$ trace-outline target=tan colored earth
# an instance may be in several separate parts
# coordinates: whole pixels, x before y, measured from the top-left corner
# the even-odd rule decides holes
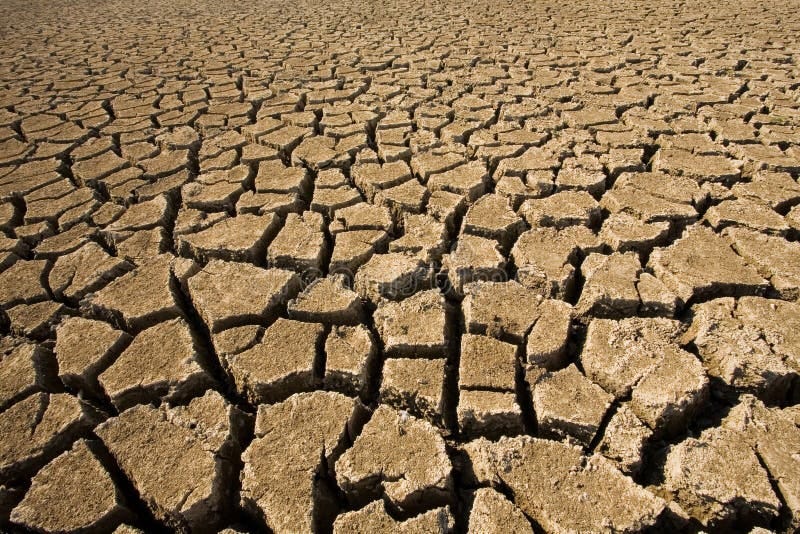
[[[0,533],[467,533],[798,532],[800,522],[800,3],[748,0],[398,1],[8,0],[0,1]]]

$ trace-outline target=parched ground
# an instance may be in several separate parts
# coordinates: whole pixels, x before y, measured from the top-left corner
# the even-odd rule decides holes
[[[717,1],[463,2],[76,1],[6,0],[0,11],[0,532],[472,532],[793,532],[800,527],[800,96],[798,2]]]

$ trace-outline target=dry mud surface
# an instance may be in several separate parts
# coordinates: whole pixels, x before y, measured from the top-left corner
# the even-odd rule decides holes
[[[800,526],[800,96],[797,2],[726,1],[538,2],[235,2],[230,0],[158,2],[8,0],[0,9],[0,532],[472,532],[793,532]]]

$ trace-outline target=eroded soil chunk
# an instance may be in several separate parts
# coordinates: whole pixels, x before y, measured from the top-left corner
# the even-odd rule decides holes
[[[375,325],[383,341],[385,353],[390,356],[417,357],[429,357],[444,356],[448,345],[449,323],[447,319],[448,306],[443,295],[436,288],[418,293],[400,302],[385,301],[380,304],[374,314]]]
[[[527,515],[548,531],[559,532],[604,530],[622,532],[635,532],[655,524],[667,505],[663,500],[637,485],[621,473],[607,460],[600,455],[582,456],[581,449],[562,443],[523,436],[515,438],[501,438],[496,444],[483,439],[465,445],[471,461],[473,470],[479,481],[505,485],[515,494],[515,504]]]
[[[97,412],[75,397],[67,394],[58,394],[36,393],[18,402],[0,414],[0,430],[5,437],[0,442],[0,480],[6,480],[32,474],[50,459],[66,449],[81,434],[96,425]]]
[[[97,379],[98,374],[106,369],[123,348],[132,338],[124,332],[115,329],[107,323],[76,317],[71,317],[62,322],[56,329],[56,342],[54,351],[58,362],[59,378],[68,386],[76,390],[84,390],[99,396],[99,386]]]
[[[280,219],[274,214],[270,213],[262,216],[247,214],[227,218],[211,226],[196,233],[190,233],[179,237],[178,242],[182,255],[192,257],[202,261],[207,261],[213,258],[234,261],[256,263],[261,261],[267,249],[267,245],[276,235],[280,226]]]
[[[270,319],[276,316],[280,308],[300,290],[300,281],[296,274],[289,271],[278,269],[265,269],[251,265],[217,260],[212,260],[198,273],[189,279],[187,285],[193,304],[211,332],[218,332],[231,327]]]
[[[346,279],[344,275],[338,274],[315,280],[310,284],[294,299],[288,303],[288,312],[290,317],[309,322],[320,322],[333,324],[352,325],[358,324],[363,314],[361,301],[359,295],[346,286]]]
[[[710,429],[702,434],[699,439],[691,438],[671,447],[665,463],[663,488],[673,496],[685,511],[706,526],[718,528],[728,525],[739,524],[766,523],[777,515],[781,503],[773,492],[767,473],[752,448],[736,434],[724,429]]]
[[[176,529],[190,529],[194,531],[210,531],[217,522],[228,502],[235,474],[232,463],[239,455],[239,440],[242,434],[241,413],[214,391],[209,391],[204,396],[195,398],[185,406],[171,408],[164,404],[159,407],[140,405],[126,411],[97,427],[96,432],[154,515]]]
[[[86,307],[96,314],[113,319],[132,330],[142,329],[162,321],[179,316],[180,312],[172,288],[172,257],[165,254],[156,257],[134,270],[115,280],[89,298]]]
[[[686,424],[706,400],[708,393],[708,380],[701,364],[693,355],[681,349],[678,343],[681,332],[680,324],[675,320],[631,318],[618,321],[597,319],[590,322],[581,359],[586,376],[619,399],[630,395],[632,409],[652,430],[669,433],[675,433]]]
[[[411,413],[419,417],[423,417],[435,424],[441,424],[445,408],[445,359],[401,358],[391,358],[386,360],[383,365],[383,374],[380,391],[380,402]]]
[[[373,337],[370,331],[362,325],[356,326],[334,326],[331,330],[325,343],[325,353],[326,357],[324,381],[326,388],[337,390],[353,395],[361,393],[366,395],[369,384],[369,375],[377,350]]]
[[[517,343],[521,343],[539,315],[538,307],[542,301],[541,296],[515,281],[505,282],[477,282],[465,286],[465,298],[462,305],[466,329],[471,333],[486,335],[501,339],[505,338]],[[508,302],[515,302],[514,306],[508,306]]]
[[[0,347],[0,410],[4,409],[21,399],[35,392],[41,391],[51,384],[57,368],[52,354],[44,347],[18,339],[8,337],[2,339]]]
[[[469,517],[469,534],[528,534],[532,532],[532,528],[528,520],[519,508],[518,508],[502,494],[491,488],[481,488],[475,492],[472,506]]]
[[[398,300],[412,295],[430,284],[431,274],[429,267],[419,258],[403,253],[390,253],[388,254],[376,254],[358,269],[354,282],[354,289],[363,299],[378,303],[381,299]]]
[[[785,398],[791,385],[800,371],[800,337],[797,329],[800,306],[793,303],[756,297],[744,297],[737,300],[727,297],[695,305],[692,309],[693,322],[683,341],[693,343],[710,375],[721,378],[724,382],[737,390],[754,394],[767,401],[778,402]]]
[[[614,397],[586,378],[573,364],[565,369],[556,372],[546,373],[540,377],[532,387],[533,406],[536,414],[539,431],[542,436],[557,439],[571,437],[584,446],[588,446],[592,441],[599,428],[605,414]]]
[[[266,330],[260,343],[241,353],[228,356],[226,360],[227,368],[235,383],[238,392],[244,396],[254,404],[278,402],[297,392],[311,390],[320,379],[322,374],[320,352],[324,331],[323,325],[318,323],[306,323],[280,318]]]
[[[335,463],[336,481],[352,502],[362,502],[383,493],[391,503],[403,510],[412,511],[436,503],[446,503],[450,497],[452,487],[451,464],[445,449],[445,443],[437,429],[426,422],[385,406],[379,406],[354,443]]]
[[[109,368],[101,373],[97,379],[118,410],[123,410],[135,404],[151,402],[160,399],[167,401],[175,401],[188,398],[210,386],[213,381],[200,364],[195,342],[186,322],[181,319],[174,319],[149,328],[138,334],[131,343]]]
[[[322,478],[329,476],[327,470],[342,452],[347,442],[355,435],[362,415],[355,401],[338,393],[318,391],[293,395],[280,404],[259,407],[256,421],[255,438],[242,456],[244,467],[242,474],[241,504],[246,510],[268,526],[274,532],[313,531],[320,523],[331,520],[336,515],[336,506],[330,489]]]
[[[713,297],[761,294],[766,290],[767,282],[739,256],[733,251],[726,241],[706,228],[697,226],[686,230],[681,238],[668,247],[655,249],[651,254],[648,265],[659,279],[685,302],[693,298],[698,299]]]
[[[396,532],[400,534],[411,534],[424,532],[434,534],[445,534],[452,531],[454,521],[448,507],[441,507],[422,513],[404,521],[399,521],[395,519],[386,511],[384,501],[378,500],[371,503],[356,511],[344,513],[337,517],[333,527],[333,533],[338,534],[369,532]]]
[[[23,499],[12,512],[10,520],[18,525],[34,530],[49,532],[76,532],[86,530],[107,531],[115,527],[131,514],[123,504],[122,495],[85,440],[78,440],[71,449],[52,461],[34,476],[31,486]]]

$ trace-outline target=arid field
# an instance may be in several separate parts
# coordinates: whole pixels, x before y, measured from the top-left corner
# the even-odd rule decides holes
[[[800,524],[800,1],[414,1],[0,0],[0,533],[462,533],[797,532]]]

